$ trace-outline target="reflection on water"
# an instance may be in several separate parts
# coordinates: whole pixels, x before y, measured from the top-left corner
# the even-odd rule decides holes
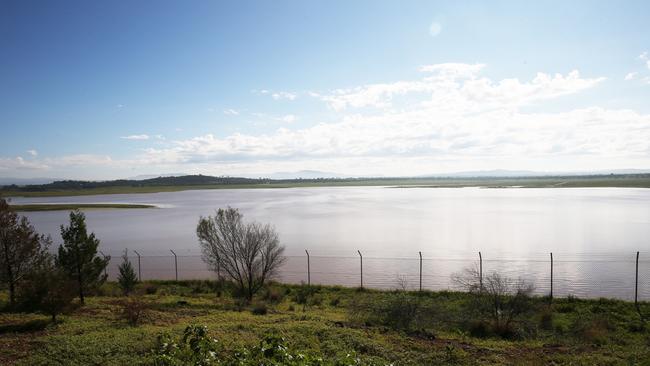
[[[539,189],[452,189],[360,187],[329,188],[226,190],[211,190],[141,194],[13,199],[13,203],[137,203],[162,205],[160,209],[106,210],[87,210],[88,225],[101,240],[101,250],[115,257],[114,266],[123,248],[136,249],[141,255],[143,278],[174,278],[174,271],[170,248],[179,254],[179,277],[184,278],[215,277],[202,264],[194,231],[199,217],[212,214],[216,208],[228,206],[240,208],[246,218],[272,223],[278,230],[288,258],[281,274],[283,280],[293,282],[306,281],[306,260],[303,249],[309,249],[311,254],[312,283],[355,285],[359,283],[359,260],[356,249],[364,254],[364,286],[386,288],[397,287],[397,277],[405,279],[414,289],[419,283],[418,251],[423,252],[423,287],[433,289],[453,288],[450,275],[476,263],[478,250],[483,251],[484,271],[497,270],[514,278],[520,277],[533,280],[539,293],[548,292],[550,277],[549,251],[555,254],[554,290],[557,295],[633,297],[634,284],[634,256],[637,250],[642,252],[639,292],[643,299],[650,299],[650,261],[650,224],[650,190],[613,188]],[[29,212],[28,216],[40,231],[52,234],[55,244],[60,242],[59,225],[67,222],[67,212]]]

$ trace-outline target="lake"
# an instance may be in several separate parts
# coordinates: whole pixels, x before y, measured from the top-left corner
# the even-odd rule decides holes
[[[170,249],[177,253],[179,278],[215,278],[201,262],[195,230],[199,217],[213,214],[216,208],[230,206],[239,208],[246,219],[274,224],[286,249],[287,261],[280,275],[281,280],[289,282],[308,281],[305,249],[309,250],[312,283],[358,286],[360,281],[358,249],[363,255],[363,284],[368,287],[391,288],[405,285],[411,288],[419,287],[419,252],[422,252],[422,282],[425,289],[456,288],[450,276],[478,263],[478,251],[482,252],[484,273],[497,271],[510,277],[530,280],[535,284],[537,293],[547,293],[550,286],[550,252],[554,253],[554,294],[560,296],[634,298],[635,252],[642,251],[639,266],[639,298],[650,301],[650,189],[610,188],[591,188],[525,189],[346,187],[322,187],[316,188],[266,189],[223,189],[157,193],[35,198],[13,198],[13,204],[42,203],[138,203],[159,205],[154,209],[86,210],[88,227],[101,239],[101,250],[114,258],[109,271],[114,278],[122,249],[137,250],[142,256],[142,278],[175,278],[174,263]],[[40,232],[51,234],[56,245],[60,244],[59,225],[68,223],[67,211],[25,213]]]

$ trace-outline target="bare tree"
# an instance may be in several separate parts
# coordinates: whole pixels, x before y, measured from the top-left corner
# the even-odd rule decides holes
[[[220,277],[222,273],[236,284],[241,293],[250,301],[255,293],[261,289],[267,281],[273,277],[284,261],[283,253],[285,248],[279,244],[278,234],[272,226],[255,222],[243,222],[243,215],[236,209],[229,207],[225,209],[219,209],[215,216],[201,217],[196,230],[202,252],[203,259]]]
[[[532,307],[531,300],[531,295],[535,288],[529,283],[520,279],[514,280],[507,277],[503,276],[497,272],[491,272],[484,277],[481,286],[479,270],[475,267],[466,269],[463,273],[454,275],[453,280],[455,283],[474,295],[473,300],[473,308],[480,313],[485,315],[491,319],[494,327],[495,331],[500,332],[509,330],[518,317],[530,311]]]
[[[47,258],[47,249],[51,241],[48,237],[38,234],[35,229],[29,222],[26,217],[19,217],[11,208],[6,200],[0,198],[0,282],[4,282],[8,285],[10,306],[14,306],[16,289],[25,276],[42,263]]]

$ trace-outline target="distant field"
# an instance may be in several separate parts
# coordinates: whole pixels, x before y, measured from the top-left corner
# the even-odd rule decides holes
[[[282,181],[271,181],[262,183],[222,184],[189,184],[167,185],[122,185],[85,188],[50,188],[46,185],[41,186],[37,189],[7,187],[0,190],[0,196],[9,197],[13,196],[32,197],[67,196],[113,194],[150,193],[206,189],[261,189],[317,187],[386,186],[396,188],[435,188],[474,187],[497,188],[566,188],[589,187],[611,187],[650,188],[650,175],[645,174],[637,175],[577,176],[502,178],[393,178],[361,179],[325,179]]]
[[[132,209],[153,208],[157,207],[153,205],[137,204],[27,204],[23,205],[11,205],[11,208],[19,212],[42,211],[51,211],[83,209]]]

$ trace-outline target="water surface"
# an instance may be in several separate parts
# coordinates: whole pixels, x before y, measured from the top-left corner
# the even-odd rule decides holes
[[[650,189],[604,188],[520,189],[347,187],[318,187],[320,188],[203,190],[158,193],[36,198],[14,198],[12,203],[131,203],[160,205],[158,209],[91,210],[86,213],[89,228],[101,239],[101,250],[116,258],[124,248],[135,249],[142,255],[142,277],[173,278],[175,274],[170,248],[179,255],[179,278],[215,277],[202,265],[195,230],[199,217],[213,214],[216,208],[230,206],[239,208],[247,219],[271,223],[278,230],[288,258],[280,277],[285,281],[298,282],[307,280],[305,249],[310,250],[312,282],[356,286],[360,282],[358,249],[364,256],[364,286],[389,288],[405,282],[411,288],[419,287],[419,251],[423,257],[423,287],[434,289],[454,288],[450,275],[475,264],[482,251],[484,272],[496,270],[515,278],[520,277],[534,281],[539,294],[548,292],[550,277],[550,251],[555,255],[555,291],[558,296],[570,294],[589,297],[612,296],[629,299],[634,295],[634,256],[641,250],[639,295],[650,300]],[[67,221],[67,212],[30,212],[26,214],[40,231],[51,234],[56,244],[60,243],[59,226]]]

